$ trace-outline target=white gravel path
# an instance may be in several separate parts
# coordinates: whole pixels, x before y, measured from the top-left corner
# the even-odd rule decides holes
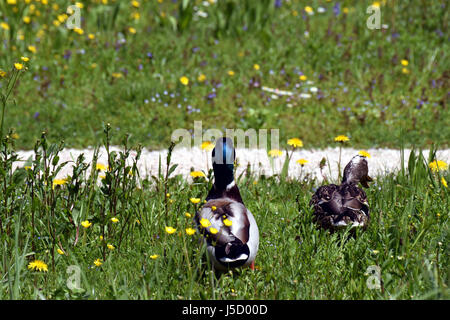
[[[300,149],[293,153],[290,164],[289,176],[293,178],[299,177],[301,168],[296,160],[303,158],[309,161],[303,168],[303,176],[308,174],[320,181],[324,180],[318,166],[323,157],[327,158],[330,168],[326,165],[322,172],[330,181],[335,181],[338,175],[337,168],[339,153],[339,148],[328,148],[312,150]],[[237,149],[236,154],[239,165],[237,171],[238,176],[250,164],[252,172],[269,176],[281,172],[285,156],[285,150],[281,157],[274,159],[272,168],[271,162],[265,150],[255,149]],[[174,173],[184,175],[188,180],[191,168],[196,171],[207,171],[207,168],[211,168],[211,153],[197,148],[188,149],[176,148],[172,156],[172,164],[179,164]],[[400,170],[401,166],[400,150],[388,149],[367,149],[371,156],[368,160],[369,166],[369,174],[374,177]],[[168,150],[152,151],[144,149],[138,164],[141,177],[148,175],[157,175],[158,170],[159,156],[164,167]],[[79,150],[75,149],[64,149],[60,155],[60,162],[74,160],[59,171],[58,178],[63,178],[72,173],[72,165],[80,153],[84,153],[88,164],[92,159],[94,149]],[[342,155],[341,170],[359,150],[348,148],[342,148]],[[16,162],[13,167],[24,166],[27,159],[34,156],[34,151],[17,151],[23,161]],[[450,149],[437,151],[437,159],[450,163]],[[98,163],[107,164],[106,149],[100,148]],[[411,151],[405,148],[405,168]],[[427,160],[429,150],[424,150],[423,154]],[[111,150],[120,151],[119,147],[112,147]],[[132,152],[131,158],[135,156],[136,152]]]

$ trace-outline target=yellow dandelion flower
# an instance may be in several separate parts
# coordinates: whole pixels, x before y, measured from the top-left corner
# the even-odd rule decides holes
[[[230,76],[234,76],[235,72],[232,70],[228,70],[227,74]]]
[[[114,250],[116,248],[111,244],[107,244],[107,248],[111,250]]]
[[[99,237],[100,242],[101,241],[103,241],[103,236],[101,234]]]
[[[346,142],[350,140],[347,136],[343,135],[338,135],[340,136],[336,136],[334,139],[335,142],[342,142],[340,143]]]
[[[218,230],[216,228],[212,227],[209,229],[209,232],[212,234],[217,234],[218,232]]]
[[[30,60],[28,57],[22,56],[21,59],[22,61],[27,62]]]
[[[444,177],[441,177],[441,181],[442,185],[446,188],[448,188],[448,186],[447,182]]]
[[[308,6],[307,5],[304,9],[306,13],[311,15],[312,13],[313,15],[314,11],[312,7]]]
[[[132,2],[131,0],[131,5],[136,8],[139,8],[140,4],[138,1],[134,0]]]
[[[429,164],[429,168],[433,171],[435,172],[443,170],[447,170],[448,168],[448,164],[446,162],[439,160],[434,160]]]
[[[202,218],[200,221],[200,225],[204,228],[209,228],[207,227],[211,226],[211,222],[207,219],[206,218]]]
[[[88,33],[88,37],[90,40],[94,40],[95,39],[95,35],[91,33],[89,35]]]
[[[374,2],[373,2],[371,6],[377,8],[381,7],[380,6],[380,2],[376,1]]]
[[[6,74],[7,74],[4,70],[0,69],[0,78],[2,78],[6,76]]]
[[[84,228],[88,228],[93,224],[87,220],[83,221],[82,220],[81,224]]]
[[[299,147],[303,147],[303,143],[301,139],[297,138],[292,138],[287,141],[287,144],[293,146],[295,148]]]
[[[310,161],[307,160],[302,158],[302,159],[297,160],[296,162],[302,166],[303,166]]]
[[[274,158],[279,157],[282,155],[282,151],[277,149],[273,149],[268,152],[269,156]]]
[[[349,12],[349,8],[345,7],[344,7],[342,11],[343,11],[344,14],[348,14]]]
[[[101,163],[97,163],[96,166],[96,170],[102,171],[106,171],[108,167],[106,167],[108,166]]]
[[[409,61],[405,59],[402,59],[401,61],[401,65],[405,67],[409,65]]]
[[[176,229],[172,227],[168,226],[165,227],[165,232],[169,234],[172,234],[176,232]]]
[[[22,70],[23,68],[23,64],[19,63],[14,63],[14,67],[18,70]]]
[[[215,145],[210,141],[206,141],[201,144],[201,149],[204,150],[210,151],[214,149]]]
[[[30,52],[35,53],[36,53],[37,50],[35,46],[31,45],[30,44],[27,48]]]
[[[371,156],[368,152],[364,150],[360,150],[358,153],[359,155],[367,158],[371,158]]]
[[[190,202],[194,204],[198,204],[201,200],[202,199],[196,198],[190,198]]]
[[[260,68],[259,64],[254,64],[253,66],[254,70],[260,70]]]
[[[74,28],[73,31],[78,34],[81,35],[85,34],[84,33],[84,30],[80,28]]]
[[[84,7],[83,3],[79,2],[76,2],[75,4],[78,8],[82,9]]]
[[[204,173],[200,171],[192,171],[191,173],[190,171],[190,176],[194,178],[205,177],[206,177]]]
[[[133,19],[138,20],[140,19],[140,14],[137,12],[133,12],[131,16],[132,16]]]
[[[223,222],[225,226],[230,227],[232,225],[232,221],[228,219],[224,219]]]
[[[306,81],[307,80],[307,76],[305,75],[300,75],[299,78],[301,81]]]
[[[61,186],[65,185],[68,181],[67,179],[55,179],[54,178],[52,187],[53,189],[57,186]]]
[[[35,271],[43,271],[47,272],[48,271],[48,267],[46,263],[40,260],[34,260],[28,264],[28,269]]]
[[[123,74],[119,72],[114,72],[113,74],[112,72],[112,77],[117,79],[118,78],[122,78],[123,76]]]
[[[217,207],[216,206],[212,206],[211,209],[213,211],[217,210]]]
[[[170,193],[166,193],[166,197],[170,197],[172,195]]]
[[[32,167],[30,166],[24,166],[24,169],[28,171],[28,170],[32,170]]]
[[[196,230],[192,228],[186,228],[185,230],[187,235],[192,235],[196,233]]]
[[[109,220],[114,223],[115,223],[119,222],[119,219],[115,217],[114,217]]]
[[[200,82],[204,82],[206,80],[206,76],[204,74],[200,74],[197,78],[198,81]]]
[[[99,267],[100,265],[101,267],[102,263],[100,259],[99,258],[94,261],[95,266]]]
[[[380,252],[378,250],[374,250],[372,251],[374,254],[378,254]]]
[[[7,4],[12,5],[16,5],[17,4],[17,0],[7,0]]]
[[[59,248],[57,250],[58,254],[63,255],[64,255],[64,251]]]
[[[185,76],[181,76],[183,77],[180,77],[179,81],[185,86],[187,86],[189,83],[189,79]]]
[[[24,16],[22,20],[23,20],[24,23],[29,24],[31,22],[31,18],[28,16]]]
[[[131,27],[129,27],[128,31],[132,34],[136,34],[136,32],[137,32],[135,28]]]
[[[409,74],[410,72],[408,68],[404,67],[403,69],[402,67],[402,73],[405,74]]]
[[[156,260],[159,256],[160,255],[154,254],[150,256],[151,259]]]
[[[57,18],[60,23],[62,23],[68,19],[68,15],[66,14],[60,14],[62,15],[58,15]]]
[[[10,28],[9,24],[5,22],[1,22],[0,25],[1,28],[5,30],[9,30]]]
[[[13,139],[17,140],[17,138],[18,140],[20,136],[16,133],[14,133],[16,132],[12,133],[10,137]]]
[[[186,216],[184,217],[190,218],[193,216],[188,212],[187,211],[184,215]]]

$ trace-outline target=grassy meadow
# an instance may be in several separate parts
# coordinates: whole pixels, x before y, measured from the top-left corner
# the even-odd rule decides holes
[[[450,140],[450,131],[445,120],[450,117],[448,106],[449,36],[448,29],[449,13],[447,1],[376,1],[381,11],[381,29],[370,30],[367,26],[369,1],[275,1],[271,0],[173,1],[141,1],[115,0],[80,1],[80,28],[69,30],[65,25],[74,16],[67,13],[68,2],[62,0],[26,1],[0,0],[0,67],[7,75],[23,55],[30,59],[15,91],[15,104],[8,109],[5,120],[9,128],[14,128],[18,137],[16,144],[18,148],[31,149],[43,129],[47,129],[49,138],[56,141],[63,139],[69,147],[95,146],[101,140],[104,123],[109,123],[118,134],[112,143],[119,144],[122,136],[129,132],[131,142],[157,149],[168,147],[172,131],[177,128],[193,129],[194,120],[202,120],[204,128],[279,128],[282,140],[295,136],[302,137],[307,147],[325,147],[330,139],[339,134],[347,134],[358,147],[400,147],[399,139],[411,146],[428,147],[433,143],[447,147]],[[293,96],[277,96],[261,89],[265,87],[289,91]]]
[[[317,185],[316,181],[307,178],[290,180],[279,176],[257,177],[248,171],[237,178],[244,201],[256,217],[260,232],[260,248],[256,261],[256,270],[243,269],[216,276],[212,271],[199,235],[194,226],[192,216],[202,203],[212,183],[212,171],[188,183],[182,176],[170,174],[174,165],[165,162],[154,176],[142,180],[135,165],[124,164],[129,151],[125,145],[123,152],[109,154],[107,167],[95,161],[87,165],[80,156],[68,180],[55,180],[54,174],[62,164],[57,164],[59,145],[48,145],[43,135],[42,149],[28,165],[2,177],[1,264],[0,299],[301,299],[448,299],[449,190],[441,181],[443,176],[450,181],[449,167],[439,169],[428,164],[430,160],[412,153],[407,165],[399,173],[377,178],[367,192],[371,207],[371,221],[368,229],[351,237],[348,231],[332,235],[314,226],[309,200]],[[371,268],[379,268],[379,289],[370,289]],[[74,268],[78,268],[80,282],[70,289],[67,282],[74,277]]]
[[[80,0],[81,28],[67,30],[67,1],[47,0],[0,0],[0,133],[0,299],[449,299],[449,189],[450,173],[446,159],[436,159],[435,148],[448,148],[450,139],[448,100],[449,77],[448,6],[447,1],[378,1],[180,1]],[[196,120],[203,120],[203,128],[279,128],[281,141],[294,137],[302,138],[305,148],[327,147],[339,133],[350,137],[349,146],[360,148],[377,147],[415,147],[405,166],[397,173],[376,177],[367,192],[372,217],[366,232],[330,234],[314,226],[309,200],[320,183],[308,176],[290,180],[285,173],[271,177],[257,176],[248,170],[236,179],[245,203],[254,214],[260,230],[260,244],[255,270],[238,270],[220,275],[213,273],[192,218],[202,204],[213,181],[212,171],[188,180],[173,173],[175,166],[170,158],[147,176],[137,168],[141,147],[172,150],[171,133],[176,128],[192,128]],[[89,162],[82,156],[75,160],[72,173],[65,179],[55,178],[64,165],[58,157],[65,147],[102,146],[108,149],[108,163]],[[381,8],[383,26],[378,31],[366,28],[366,8],[371,4]],[[13,172],[19,149],[35,150],[34,156]],[[293,95],[273,95],[268,88],[290,91]],[[121,145],[122,152],[109,151],[111,145]],[[380,282],[374,281],[373,268],[379,270]],[[133,163],[127,162],[132,151],[138,153]],[[421,155],[420,148],[430,149],[429,154]]]

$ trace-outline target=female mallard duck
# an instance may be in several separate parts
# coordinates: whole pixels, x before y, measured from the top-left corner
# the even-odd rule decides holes
[[[201,210],[198,211],[195,216],[195,221],[200,231],[203,235],[207,246],[207,251],[215,269],[225,271],[231,268],[242,267],[249,267],[254,270],[254,262],[259,246],[259,233],[257,224],[252,214],[245,206],[242,200],[239,190],[234,181],[234,172],[235,150],[234,151],[232,140],[228,138],[221,138],[217,140],[215,147],[212,152],[212,160],[215,179],[214,183]]]
[[[314,221],[318,223],[321,227],[332,231],[349,226],[366,228],[369,221],[369,207],[366,194],[357,184],[360,182],[363,187],[368,188],[368,182],[373,180],[368,175],[368,166],[367,161],[364,156],[357,155],[346,165],[341,186],[332,184],[319,187],[312,197],[310,203],[314,208]]]

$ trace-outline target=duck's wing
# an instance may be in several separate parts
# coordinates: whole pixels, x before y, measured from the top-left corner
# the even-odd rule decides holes
[[[343,184],[341,187],[342,202],[345,209],[354,211],[356,213],[364,213],[368,218],[369,212],[369,206],[366,194],[363,189],[359,188],[356,184],[348,184],[350,185]]]
[[[245,264],[250,255],[250,250],[248,245],[250,234],[250,222],[247,214],[247,210],[244,205],[231,199],[216,199],[208,201],[196,215],[195,220],[208,245],[214,248],[214,252],[215,258],[221,263],[229,267],[236,267]],[[202,219],[205,219],[204,222],[208,221],[212,224],[208,227],[202,226]]]
[[[244,205],[231,199],[214,199],[208,201],[196,215],[195,220],[202,234],[208,237],[208,242],[214,242],[216,246],[224,245],[237,239],[243,243],[247,243],[249,239],[249,228],[250,224],[247,214],[247,210]],[[202,219],[210,222],[212,226],[204,228],[201,223]],[[213,227],[214,232],[210,232]],[[215,230],[219,231],[216,234]]]
[[[340,200],[340,196],[338,192],[339,186],[334,184],[330,184],[318,188],[312,197],[310,201],[310,206],[313,206],[314,214],[313,222],[318,222],[324,229],[332,228],[333,222],[333,218],[340,214],[342,210],[342,205]]]
[[[336,194],[340,187],[334,184],[329,184],[331,185],[327,185],[319,187],[311,198],[310,205],[314,207],[315,214],[336,214],[340,213],[340,207],[338,201],[336,201]]]

